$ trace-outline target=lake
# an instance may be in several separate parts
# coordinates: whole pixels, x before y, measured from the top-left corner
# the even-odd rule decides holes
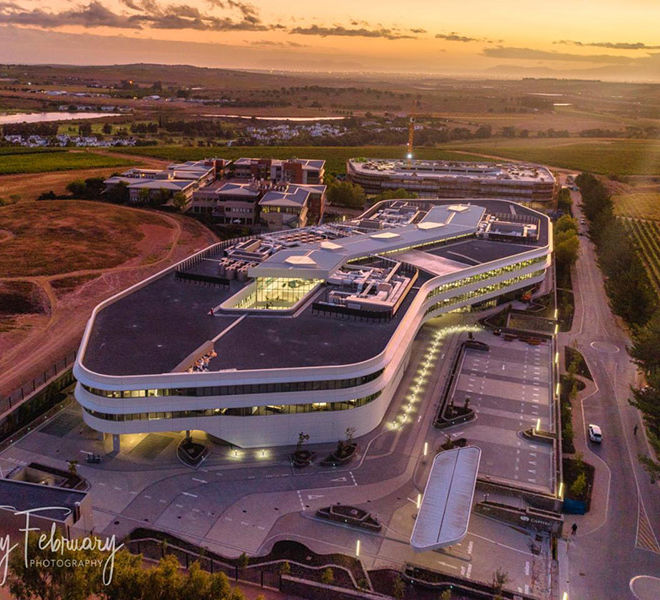
[[[234,118],[251,120],[252,119],[266,121],[283,121],[304,122],[327,121],[343,120],[348,117],[336,116],[306,117],[287,117],[275,116],[271,117],[230,114],[205,114],[204,117],[217,118]]]
[[[87,119],[91,119],[103,117],[109,117],[120,116],[120,113],[98,112],[76,112],[58,111],[56,112],[24,113],[13,114],[9,115],[5,114],[0,114],[0,124],[8,124],[29,123],[55,121],[63,121]]]

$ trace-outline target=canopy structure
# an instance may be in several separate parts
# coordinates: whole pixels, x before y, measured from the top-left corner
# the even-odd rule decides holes
[[[478,447],[466,447],[441,452],[434,459],[411,537],[411,545],[415,551],[428,551],[452,545],[459,542],[467,533],[481,453]]]

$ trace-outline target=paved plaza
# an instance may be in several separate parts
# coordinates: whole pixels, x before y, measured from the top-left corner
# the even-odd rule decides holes
[[[540,554],[532,554],[533,535],[473,513],[467,537],[459,544],[441,551],[414,553],[409,543],[417,507],[417,497],[423,493],[435,448],[446,436],[432,427],[442,389],[460,342],[466,339],[465,325],[475,328],[466,315],[450,315],[426,324],[414,342],[410,364],[381,427],[359,440],[359,456],[345,468],[324,468],[317,464],[335,445],[309,445],[317,454],[316,464],[304,469],[293,469],[289,457],[293,448],[236,449],[211,442],[199,431],[192,436],[210,446],[209,457],[196,471],[179,463],[175,453],[183,433],[159,433],[122,436],[121,452],[114,454],[110,438],[103,440],[83,423],[79,406],[74,402],[0,454],[0,464],[5,472],[34,461],[66,469],[69,460],[79,460],[78,471],[90,483],[96,533],[126,535],[139,526],[158,529],[228,556],[266,554],[279,539],[298,540],[317,552],[355,553],[358,538],[361,543],[360,557],[367,569],[397,567],[410,563],[488,583],[499,566],[507,571],[513,590],[542,592],[547,584],[547,543]],[[462,434],[483,450],[482,468],[494,476],[515,480],[515,472],[526,473],[537,459],[536,485],[546,485],[551,460],[545,448],[536,448],[516,436],[517,430],[531,425],[538,415],[548,427],[547,378],[550,358],[548,346],[528,347],[519,342],[506,343],[485,333],[478,334],[492,344],[490,353],[467,352],[457,391],[457,403],[469,394],[479,416],[474,423],[461,426]],[[380,535],[373,535],[315,519],[315,510],[337,502],[359,506],[374,513],[385,526]],[[500,388],[503,377],[525,396],[523,401]],[[103,454],[100,465],[85,463],[86,453]],[[438,351],[430,368],[426,352],[432,342]],[[421,368],[427,373],[419,385]],[[474,501],[484,499],[478,491]]]

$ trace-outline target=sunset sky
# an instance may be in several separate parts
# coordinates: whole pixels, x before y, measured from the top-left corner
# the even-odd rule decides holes
[[[53,0],[47,4],[31,0],[0,0],[0,62],[106,64],[134,62],[186,63],[203,66],[326,71],[363,70],[464,74],[503,70],[545,70],[560,73],[598,72],[639,79],[660,79],[660,0],[555,0],[544,2],[525,0],[408,0],[396,3],[386,0],[337,0],[319,3],[300,0],[262,0],[250,3],[237,0],[131,0],[87,1]]]

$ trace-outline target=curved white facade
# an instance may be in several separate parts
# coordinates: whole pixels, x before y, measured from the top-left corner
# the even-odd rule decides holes
[[[334,441],[343,437],[347,427],[355,428],[355,436],[364,435],[380,424],[407,366],[412,342],[425,321],[447,312],[492,298],[542,281],[551,262],[552,240],[549,232],[548,243],[514,255],[469,267],[450,274],[431,278],[420,286],[402,318],[384,349],[373,357],[357,363],[280,369],[230,370],[191,373],[183,372],[118,376],[94,372],[85,366],[84,358],[94,320],[103,308],[128,295],[162,275],[161,273],[113,297],[96,307],[88,324],[74,368],[74,374],[78,380],[75,395],[82,407],[84,420],[93,429],[112,434],[191,430],[200,430],[244,448],[295,444],[299,432],[305,431],[314,443]]]

